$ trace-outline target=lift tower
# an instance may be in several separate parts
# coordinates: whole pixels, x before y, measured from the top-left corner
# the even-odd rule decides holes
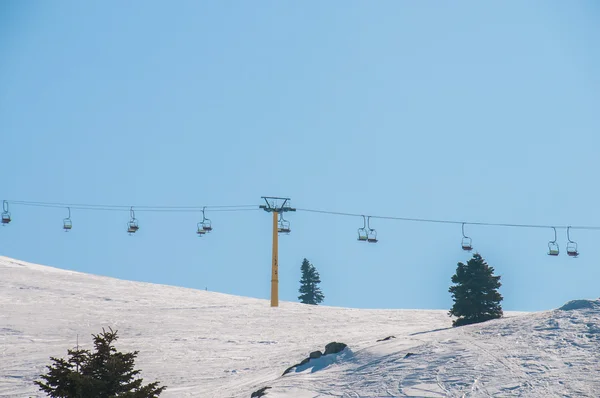
[[[296,209],[290,207],[288,202],[291,200],[289,198],[273,197],[266,197],[262,197],[265,201],[267,205],[260,205],[259,207],[267,212],[273,213],[273,233],[272,262],[271,293],[271,307],[278,307],[279,302],[278,297],[278,231],[279,233],[278,224],[278,215],[290,211],[296,211]],[[281,206],[277,204],[281,202]]]

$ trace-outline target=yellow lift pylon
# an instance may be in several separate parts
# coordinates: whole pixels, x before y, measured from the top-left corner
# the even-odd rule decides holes
[[[271,197],[261,197],[265,200],[266,204],[259,207],[268,212],[273,213],[273,220],[272,224],[273,228],[272,264],[271,283],[271,307],[278,307],[279,303],[278,292],[278,238],[279,232],[290,233],[289,222],[285,221],[287,224],[279,226],[279,215],[289,211],[296,211],[296,209],[290,207],[288,203],[290,200],[289,198]],[[281,202],[282,204],[278,206],[277,202]],[[283,223],[283,216],[280,221]]]

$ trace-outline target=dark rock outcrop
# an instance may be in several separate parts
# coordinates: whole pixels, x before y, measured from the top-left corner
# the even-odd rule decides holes
[[[272,388],[267,386],[268,387],[264,387],[256,391],[251,394],[251,398],[259,398],[265,396],[266,392],[266,390]]]
[[[314,351],[309,354],[309,358],[311,359],[315,359],[321,357],[323,355],[321,351]]]
[[[410,352],[406,354],[404,358],[406,358],[404,359],[411,357],[409,356],[417,355],[415,354]]]
[[[293,370],[297,367],[307,364],[312,359],[317,359],[323,356],[331,354],[335,354],[340,352],[344,350],[347,346],[346,344],[337,342],[331,342],[325,346],[325,352],[323,353],[320,351],[315,351],[311,352],[308,358],[306,358],[299,363],[288,368],[283,372],[282,376],[285,375]]]
[[[337,342],[331,342],[325,346],[325,350],[324,355],[326,355],[338,353],[344,350],[347,346],[346,344]]]
[[[284,376],[298,366],[300,366],[300,364],[295,364],[297,365],[294,365],[288,368],[283,372],[282,376]]]
[[[307,358],[306,358],[299,363],[290,367],[285,370],[282,376],[290,372],[295,368],[306,364],[310,361],[311,358],[309,357]]]
[[[388,336],[388,337],[381,339],[377,340],[377,342],[386,341],[390,340],[391,339],[396,337],[394,336]]]

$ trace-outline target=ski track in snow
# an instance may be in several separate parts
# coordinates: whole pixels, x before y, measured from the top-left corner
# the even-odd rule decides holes
[[[118,351],[140,350],[135,367],[141,369],[145,383],[157,380],[168,387],[162,397],[247,397],[261,387],[270,386],[265,398],[344,397],[600,397],[600,307],[567,311],[558,310],[539,313],[508,313],[506,318],[453,329],[446,310],[362,310],[281,302],[279,308],[271,308],[268,301],[190,289],[120,280],[53,268],[0,257],[0,397],[43,397],[33,383],[50,363],[49,356],[66,357],[66,350],[75,346],[77,334],[82,348],[91,348],[91,334],[109,326],[119,330]],[[307,369],[282,376],[283,371],[332,341],[345,342],[349,347],[344,352],[312,361]],[[397,338],[380,342],[375,341],[391,335]]]

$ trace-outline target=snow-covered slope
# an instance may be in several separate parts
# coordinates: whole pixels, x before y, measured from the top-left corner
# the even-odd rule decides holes
[[[270,308],[268,301],[175,287],[126,281],[67,271],[0,257],[0,397],[42,396],[32,383],[50,362],[49,356],[65,357],[67,349],[75,346],[78,334],[80,346],[91,347],[91,334],[109,326],[120,330],[116,348],[123,351],[140,350],[137,363],[146,382],[157,380],[168,387],[163,397],[249,397],[252,392],[268,386],[265,398],[335,396],[360,397],[528,396],[539,397],[561,396],[598,397],[600,391],[600,303],[586,300],[571,303],[562,310],[531,314],[513,314],[505,319],[459,328],[450,328],[451,322],[445,311],[401,310],[357,310],[283,302],[279,308]],[[349,347],[341,353],[320,358],[282,377],[286,368],[301,361],[312,351],[321,350],[331,341],[345,342]],[[397,338],[379,342],[375,341],[391,335]]]

